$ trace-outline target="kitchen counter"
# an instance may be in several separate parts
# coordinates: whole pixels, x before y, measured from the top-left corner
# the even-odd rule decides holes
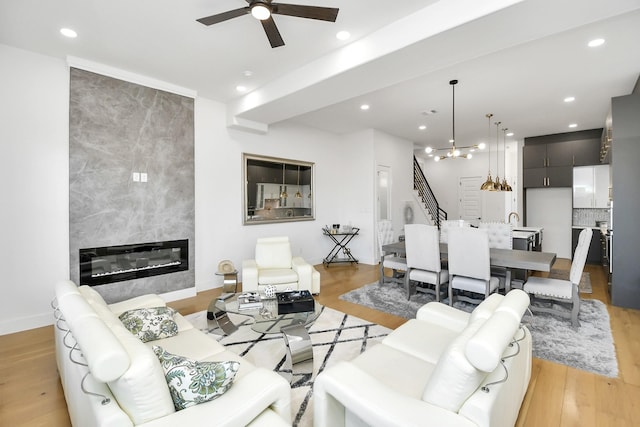
[[[513,231],[521,231],[538,232],[542,232],[544,228],[542,227],[515,227],[514,226]]]
[[[536,232],[534,231],[526,231],[514,230],[512,233],[512,237],[516,239],[528,239],[534,236],[535,236]]]

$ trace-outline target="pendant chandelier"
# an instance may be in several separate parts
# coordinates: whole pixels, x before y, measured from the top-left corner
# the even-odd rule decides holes
[[[285,165],[283,162],[283,173],[282,186],[282,190],[280,194],[280,198],[286,199],[288,196],[287,191],[286,193],[285,178]]]
[[[496,191],[496,186],[492,179],[491,172],[491,150],[489,144],[489,152],[488,156],[489,162],[489,168],[488,173],[487,180],[482,184],[480,189],[486,191]],[[491,119],[493,116],[492,112],[485,115],[488,120],[488,134],[487,141],[491,140],[490,139],[491,129]]]
[[[485,144],[480,144],[461,147],[456,147],[455,130],[455,86],[459,81],[454,79],[449,82],[452,88],[452,137],[450,141],[452,145],[451,148],[435,149],[428,146],[425,150],[426,154],[430,154],[436,151],[447,151],[446,155],[433,155],[435,162],[449,158],[459,158],[472,159],[472,153],[476,149],[483,149]],[[462,150],[470,150],[466,153],[462,153]]]
[[[505,191],[512,191],[512,187],[507,183],[506,178],[506,132],[509,128],[502,128],[503,134],[503,151],[504,169],[502,185],[502,190]]]

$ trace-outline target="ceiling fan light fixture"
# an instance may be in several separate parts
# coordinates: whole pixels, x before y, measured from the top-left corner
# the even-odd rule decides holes
[[[251,13],[253,17],[259,20],[264,20],[268,19],[271,15],[271,10],[266,4],[259,2],[252,4],[251,7]]]

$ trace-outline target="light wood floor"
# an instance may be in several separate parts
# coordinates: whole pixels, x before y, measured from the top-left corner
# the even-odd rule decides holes
[[[634,426],[640,423],[640,327],[640,311],[612,307],[605,288],[606,279],[601,267],[588,265],[585,270],[591,273],[593,294],[582,296],[599,299],[607,304],[619,363],[619,377],[614,379],[600,376],[539,359],[534,359],[530,385],[518,418],[517,426],[545,427],[562,426]],[[70,425],[63,393],[56,370],[52,326],[32,330],[0,337],[0,426],[29,426],[66,427]],[[320,303],[339,310],[391,328],[401,325],[404,319],[339,300],[339,295],[379,279],[377,266],[360,265],[356,267],[345,266],[317,267],[321,274],[322,291],[317,299]],[[185,315],[206,309],[209,301],[220,293],[219,289],[199,293],[196,297],[169,304]],[[554,267],[569,269],[569,260],[559,260]]]

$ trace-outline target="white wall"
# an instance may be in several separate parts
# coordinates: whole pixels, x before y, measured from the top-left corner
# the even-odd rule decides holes
[[[488,168],[488,158],[486,153],[474,153],[473,159],[449,159],[436,162],[430,158],[423,160],[423,172],[442,209],[446,211],[448,215],[448,219],[460,219],[458,204],[458,184],[460,177],[469,177],[478,176],[482,177],[482,182],[486,179]],[[492,152],[493,158],[492,164],[493,166],[493,178],[495,178],[495,152]]]
[[[419,161],[423,167],[423,171],[440,205],[448,214],[448,219],[460,219],[458,200],[458,183],[460,178],[478,176],[482,178],[481,182],[486,181],[489,165],[488,152],[475,152],[472,159],[449,159],[436,162],[431,158],[419,156]],[[520,209],[522,197],[519,188],[519,177],[518,166],[519,162],[518,151],[519,143],[509,143],[506,160],[507,179],[514,190],[509,196],[510,202],[505,204],[511,209],[517,210],[522,218],[522,213]],[[496,153],[494,149],[491,153],[491,165],[492,179],[496,179]],[[499,174],[501,181],[504,176],[505,167],[502,150],[499,155]],[[521,220],[518,225],[523,225]],[[515,224],[515,219],[511,222]]]
[[[289,123],[273,125],[266,136],[227,129],[225,105],[206,99],[195,98],[195,209],[196,231],[195,278],[197,291],[222,286],[222,278],[215,275],[219,260],[230,259],[240,270],[242,259],[252,258],[256,237],[282,234],[291,237],[294,254],[303,256],[314,264],[320,264],[333,245],[321,230],[325,224],[348,223],[363,229],[350,246],[354,255],[363,263],[376,264],[374,223],[375,159],[391,160],[394,179],[393,203],[406,198],[399,189],[407,179],[403,171],[411,170],[411,152],[405,157],[404,152],[409,143],[372,131],[340,136]],[[0,45],[0,113],[4,123],[0,128],[0,174],[3,200],[0,221],[2,286],[4,293],[0,303],[0,335],[53,323],[50,303],[55,282],[69,277],[68,196],[68,121],[69,71],[64,61]],[[315,162],[315,185],[316,221],[242,226],[242,152]]]
[[[0,129],[0,174],[2,205],[0,212],[0,263],[2,295],[0,299],[0,334],[52,323],[52,313],[49,305],[55,280],[69,277],[68,253],[69,243],[68,220],[68,134],[69,74],[63,61],[0,45],[0,115],[2,122]]]

